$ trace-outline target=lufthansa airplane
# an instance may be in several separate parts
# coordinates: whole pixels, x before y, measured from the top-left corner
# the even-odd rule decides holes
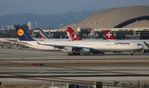
[[[41,41],[43,42],[39,41],[38,43],[44,45],[53,46],[58,48],[61,47],[61,49],[62,49],[70,55],[79,54],[77,55],[82,54],[86,54],[97,53],[101,53],[110,51],[113,52],[118,51],[122,52],[125,51],[129,51],[133,53],[135,51],[142,50],[143,47],[140,45],[135,43],[129,42],[124,42],[114,41],[110,41],[94,40],[82,40],[71,27],[67,27],[67,30],[66,31],[68,35],[69,39],[71,39],[71,41],[67,41],[59,42],[57,44],[57,41],[49,42]]]

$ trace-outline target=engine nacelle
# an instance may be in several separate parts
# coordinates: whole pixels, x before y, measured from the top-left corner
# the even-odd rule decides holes
[[[85,54],[90,54],[91,49],[87,48],[82,48],[81,50],[80,48],[80,53]]]
[[[83,48],[69,47],[65,47],[63,50],[64,52],[75,55],[79,55],[82,54],[87,55],[93,53],[97,52],[96,51],[94,52],[94,50],[87,48]]]
[[[80,55],[80,48],[73,47],[75,48],[71,47],[65,47],[63,50],[63,51],[68,53],[68,55]]]
[[[62,50],[67,53],[71,53],[73,49],[72,47],[66,47]]]

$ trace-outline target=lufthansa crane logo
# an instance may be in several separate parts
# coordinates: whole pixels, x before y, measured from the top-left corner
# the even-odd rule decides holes
[[[24,31],[21,27],[17,32],[17,33],[19,36],[23,36],[24,35]]]

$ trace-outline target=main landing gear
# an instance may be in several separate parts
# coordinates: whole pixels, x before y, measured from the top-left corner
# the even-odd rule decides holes
[[[143,50],[134,51],[130,51],[130,55],[133,55],[137,53],[140,54],[144,54],[144,50],[142,49]]]

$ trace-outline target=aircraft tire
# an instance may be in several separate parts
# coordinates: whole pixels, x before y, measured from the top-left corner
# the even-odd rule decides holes
[[[130,55],[134,55],[134,51],[130,51]]]

